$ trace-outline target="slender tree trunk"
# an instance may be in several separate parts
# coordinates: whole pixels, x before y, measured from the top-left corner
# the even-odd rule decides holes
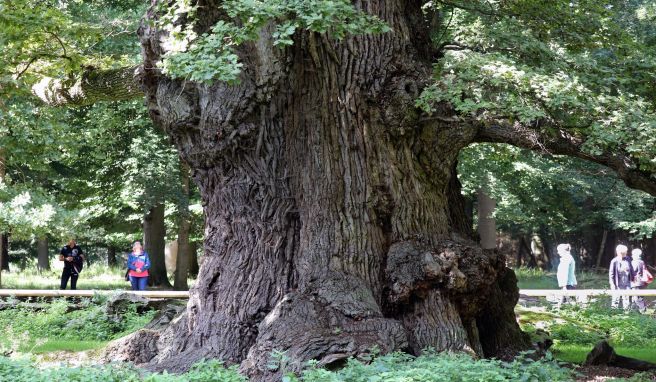
[[[188,289],[187,280],[188,274],[189,260],[191,247],[189,241],[191,222],[190,212],[188,208],[189,192],[190,188],[189,185],[190,179],[189,170],[187,163],[181,162],[181,170],[182,192],[183,196],[179,208],[178,247],[176,262],[176,267],[174,283],[174,289],[179,290],[184,290]]]
[[[164,217],[165,207],[163,203],[155,205],[145,216],[143,224],[144,236],[144,245],[145,251],[149,254],[151,262],[151,267],[149,271],[149,283],[155,286],[171,287],[167,274],[165,263],[165,256],[164,252],[165,246],[165,224]]]
[[[608,236],[608,230],[604,229],[603,232],[601,242],[597,253],[596,260],[595,269],[600,269],[601,264],[605,250],[607,238]]]
[[[523,258],[524,246],[522,241],[524,240],[523,235],[519,240],[518,242],[516,256],[516,262],[515,266],[519,268],[523,265]]]
[[[156,353],[149,356],[151,368],[182,370],[199,358],[215,357],[239,365],[255,381],[279,379],[280,371],[267,367],[272,350],[286,351],[292,370],[299,370],[305,362],[314,358],[321,365],[339,364],[349,357],[369,357],[373,348],[386,352],[402,349],[416,353],[427,347],[492,355],[524,349],[529,343],[516,324],[513,309],[518,294],[512,271],[505,269],[505,259],[494,250],[483,250],[473,241],[454,167],[460,150],[474,140],[477,129],[447,117],[423,119],[413,105],[432,68],[428,29],[412,30],[424,20],[419,2],[367,1],[367,11],[388,21],[395,33],[350,37],[338,42],[316,33],[299,32],[294,47],[277,49],[265,30],[260,41],[239,51],[246,65],[239,85],[217,83],[211,87],[160,77],[156,71],[146,71],[145,85],[152,118],[169,134],[193,172],[201,193],[206,220],[203,264],[189,300],[186,314],[159,336]],[[155,68],[161,39],[153,24],[144,23],[141,32],[146,67]],[[221,13],[207,12],[202,17],[212,17]]]
[[[189,253],[189,266],[188,264],[189,269],[188,271],[189,275],[195,278],[198,276],[199,269],[198,254],[198,244],[196,241],[192,241],[189,245],[190,246]]]
[[[548,250],[542,238],[537,234],[533,234],[531,237],[531,252],[535,262],[535,266],[541,269],[545,270],[549,269],[550,265],[548,253],[547,254]]]
[[[2,285],[2,278],[1,280],[2,270],[8,270],[9,270],[8,261],[8,251],[6,237],[6,233],[2,233],[0,236],[0,288]],[[5,179],[6,171],[6,157],[4,149],[0,146],[0,184],[4,183]],[[6,264],[6,269],[5,268],[5,262]]]
[[[107,255],[108,253],[107,260],[107,264],[109,267],[113,267],[117,266],[116,247],[110,245],[110,246],[107,247]]]
[[[522,257],[528,258],[528,260],[523,262],[525,263],[523,264],[530,268],[536,267],[536,263],[537,263],[533,254],[526,235],[522,235],[520,239],[520,244],[519,242],[520,251],[526,255]]]
[[[9,244],[9,236],[6,232],[5,234],[0,234],[0,258],[1,270],[9,271],[9,258],[8,254]]]
[[[496,220],[493,215],[496,207],[496,201],[490,197],[481,189],[477,192],[478,206],[478,231],[480,238],[480,244],[483,249],[496,249]]]
[[[38,238],[37,246],[38,254],[37,268],[39,272],[46,271],[50,271],[50,266],[48,246],[48,236],[44,235]]]

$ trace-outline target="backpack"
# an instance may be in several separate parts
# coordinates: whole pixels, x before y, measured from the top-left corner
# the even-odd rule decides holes
[[[645,284],[650,284],[652,281],[653,283],[653,276],[645,266],[641,279],[641,282]]]

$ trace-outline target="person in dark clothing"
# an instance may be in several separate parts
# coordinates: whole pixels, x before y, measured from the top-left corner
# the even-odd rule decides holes
[[[81,271],[84,263],[84,255],[82,250],[76,243],[74,239],[71,239],[68,244],[61,249],[60,253],[59,260],[64,262],[64,266],[61,278],[60,290],[66,289],[70,277],[71,290],[76,290],[76,286],[80,271]]]
[[[611,290],[627,290],[631,288],[631,282],[634,278],[635,274],[631,263],[632,259],[628,254],[628,250],[627,246],[619,244],[616,248],[616,256],[611,262],[609,268],[609,282]],[[614,294],[612,298],[612,307],[617,308],[621,299],[622,302],[622,307],[627,311],[630,307],[630,301],[629,296],[618,294]]]

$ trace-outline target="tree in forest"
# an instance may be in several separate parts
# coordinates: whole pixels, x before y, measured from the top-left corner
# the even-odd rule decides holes
[[[629,231],[634,239],[651,238],[656,232],[654,205],[656,198],[641,191],[629,189],[609,168],[575,158],[549,155],[503,144],[477,144],[470,146],[461,152],[459,159],[459,178],[464,186],[462,191],[466,198],[473,200],[481,187],[486,187],[495,199],[499,201],[494,215],[501,231],[519,239],[519,245],[517,265],[538,266],[548,269],[552,266],[547,256],[534,256],[530,248],[531,242],[540,239],[549,255],[555,255],[555,247],[558,242],[572,242],[585,263],[592,266],[602,259],[605,246],[604,232],[620,229]],[[520,259],[525,253],[527,258]],[[601,248],[602,256],[598,256]]]
[[[269,380],[278,372],[267,367],[272,350],[286,351],[294,371],[313,358],[321,366],[338,366],[348,357],[365,358],[375,351],[405,350],[416,354],[425,348],[466,351],[486,356],[510,354],[529,345],[515,322],[513,307],[518,297],[514,276],[497,252],[482,250],[473,239],[456,174],[458,153],[474,142],[500,142],[539,151],[578,157],[612,168],[627,185],[656,195],[654,128],[654,68],[653,8],[640,2],[557,1],[546,3],[533,0],[475,1],[244,1],[184,0],[165,2],[154,0],[139,31],[143,57],[141,69],[84,72],[77,81],[45,80],[35,92],[53,105],[85,104],[116,96],[140,95],[132,80],[139,79],[153,122],[170,136],[200,189],[205,213],[205,258],[185,314],[158,337],[134,336],[130,340],[157,340],[157,351],[143,356],[153,367],[181,370],[200,358],[215,357],[237,364],[254,380]]]

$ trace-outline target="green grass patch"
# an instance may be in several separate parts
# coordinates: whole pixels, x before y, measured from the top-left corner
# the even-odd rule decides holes
[[[105,265],[98,264],[94,264],[84,268],[80,274],[77,284],[77,289],[84,290],[103,290],[130,289],[130,283],[124,280],[125,268],[119,267],[109,267]],[[62,270],[55,268],[49,271],[39,272],[34,268],[9,272],[2,271],[2,288],[7,289],[39,289],[54,290],[59,289]],[[188,279],[188,284],[191,288],[196,279]],[[173,281],[172,277],[169,277],[169,281]],[[18,267],[10,267],[14,270]],[[70,280],[67,288],[70,288]]]
[[[558,289],[556,273],[544,271],[540,269],[520,267],[514,269],[516,275],[518,280],[518,287],[521,289]],[[602,289],[608,287],[608,277],[606,271],[594,272],[596,271],[577,271],[576,275],[579,289]]]
[[[138,314],[135,306],[130,306],[118,316],[108,317],[105,311],[105,304],[106,296],[99,296],[94,299],[83,299],[83,309],[70,310],[68,301],[64,299],[42,300],[42,304],[47,304],[47,310],[34,311],[24,307],[0,310],[0,327],[5,328],[0,334],[0,350],[17,350],[33,352],[44,352],[51,348],[55,350],[68,350],[75,351],[98,347],[102,343],[118,338],[141,328],[153,318],[155,311]]]
[[[19,351],[37,354],[61,351],[77,352],[100,349],[107,345],[108,341],[97,341],[75,340],[47,339],[45,343],[41,344],[27,344],[29,345],[19,347]]]
[[[584,362],[587,355],[592,349],[592,346],[575,344],[555,344],[552,349],[554,357],[562,361],[579,364]],[[652,348],[640,348],[618,346],[614,348],[617,354],[628,357],[650,362],[656,363],[656,349]]]
[[[22,271],[2,272],[2,288],[11,289],[59,289],[60,284],[61,270],[55,270],[39,272],[32,269]],[[77,289],[96,289],[101,290],[128,289],[130,285],[124,279],[125,270],[121,268],[93,265],[94,266],[84,268],[80,274],[77,285]],[[70,280],[68,286],[70,289]]]
[[[552,349],[555,358],[562,361],[576,363],[582,363],[586,356],[596,343],[604,339],[609,341],[618,354],[634,358],[656,363],[656,321],[648,315],[640,314],[636,312],[626,312],[620,309],[612,309],[607,306],[608,302],[604,299],[591,304],[586,307],[566,305],[557,310],[550,307],[516,308],[519,323],[523,330],[527,332],[532,336],[534,341],[542,340],[546,331],[554,341]]]

